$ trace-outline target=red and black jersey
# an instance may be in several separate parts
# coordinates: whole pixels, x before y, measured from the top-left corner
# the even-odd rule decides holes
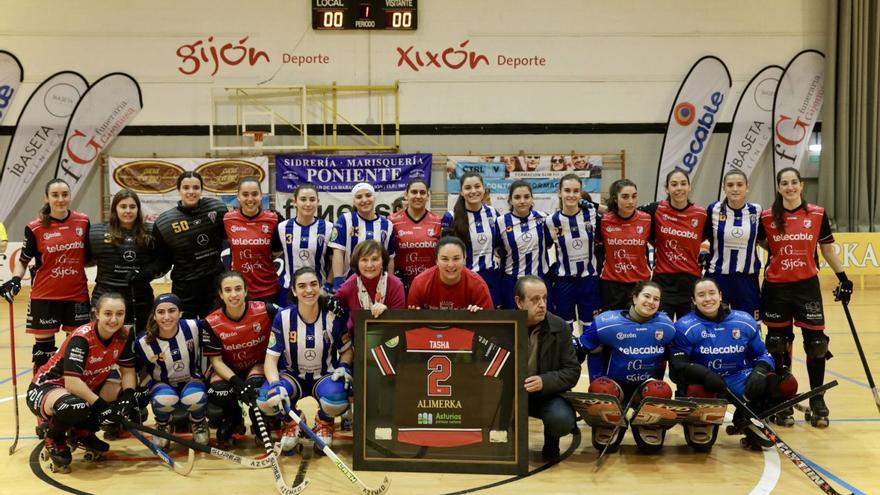
[[[395,267],[401,272],[408,284],[418,275],[435,264],[435,248],[440,236],[441,224],[441,217],[427,210],[420,220],[413,220],[405,209],[388,216],[394,227],[396,244]]]
[[[758,236],[759,240],[767,239],[770,254],[765,273],[765,280],[772,282],[796,282],[816,276],[818,272],[817,244],[833,243],[834,239],[828,219],[823,207],[804,202],[794,210],[784,210],[784,231],[774,222],[772,209],[764,210],[761,215]]]
[[[455,447],[483,442],[493,425],[501,392],[502,385],[498,378],[510,355],[509,351],[470,330],[458,328],[433,329],[428,327],[408,330],[371,349],[373,360],[382,375],[394,377],[394,423],[397,428],[397,442],[434,447]]]
[[[223,307],[213,311],[202,323],[201,345],[205,356],[221,356],[224,363],[236,373],[246,373],[255,365],[264,362],[271,332],[273,319],[278,310],[277,306],[258,301],[249,301],[244,314],[239,320],[233,320],[227,316]]]
[[[39,300],[51,300],[80,302],[89,300],[85,264],[89,257],[88,239],[90,223],[88,217],[82,213],[71,210],[65,220],[50,218],[48,227],[44,227],[41,219],[36,219],[27,224],[24,231],[25,236],[20,255],[20,262],[26,265],[35,258],[36,273],[32,284],[31,298]]]
[[[278,277],[274,264],[273,251],[280,251],[281,247],[276,228],[283,218],[277,211],[261,209],[253,218],[243,214],[239,208],[224,215],[223,222],[231,253],[231,269],[243,274],[247,283],[250,296],[256,298],[265,297],[274,294],[278,291]]]
[[[610,281],[627,283],[647,280],[652,276],[648,262],[648,245],[651,232],[652,220],[650,215],[643,211],[637,210],[630,217],[624,218],[613,212],[606,213],[597,220],[597,235],[596,242],[601,243],[604,253],[604,261],[601,274],[601,279]]]
[[[36,373],[31,383],[38,385],[50,383],[64,386],[64,376],[74,376],[80,378],[92,391],[97,393],[115,366],[132,368],[135,364],[134,341],[134,332],[125,326],[119,330],[107,341],[101,339],[95,326],[97,322],[91,322],[80,327],[68,336],[58,351]]]
[[[654,274],[666,274],[687,273],[698,277],[702,275],[699,264],[700,247],[702,243],[704,228],[707,218],[706,209],[689,202],[684,209],[676,209],[666,199],[643,207],[653,218],[652,242],[655,247],[655,257]]]

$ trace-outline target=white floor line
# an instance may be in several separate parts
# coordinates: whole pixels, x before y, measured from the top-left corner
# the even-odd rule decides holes
[[[0,398],[0,403],[3,403],[9,401],[13,399],[11,396],[9,397]],[[20,394],[19,393],[18,398],[25,398],[26,396],[26,394]]]

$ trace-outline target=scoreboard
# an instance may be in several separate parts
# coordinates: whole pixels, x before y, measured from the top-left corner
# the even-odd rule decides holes
[[[316,30],[394,30],[411,31],[416,29],[418,21],[417,8],[417,0],[312,0],[312,27]]]

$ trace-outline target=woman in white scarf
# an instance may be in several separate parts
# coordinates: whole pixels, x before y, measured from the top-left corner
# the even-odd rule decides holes
[[[388,264],[389,256],[383,245],[375,240],[369,239],[359,243],[353,250],[350,264],[354,273],[344,282],[336,293],[336,297],[342,301],[349,313],[348,328],[352,328],[354,312],[361,309],[369,309],[374,317],[379,317],[386,309],[405,309],[406,305],[403,284],[399,278],[384,269]]]

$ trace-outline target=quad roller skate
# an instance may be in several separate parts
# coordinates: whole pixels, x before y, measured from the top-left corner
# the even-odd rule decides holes
[[[53,473],[69,473],[72,460],[71,450],[65,438],[61,438],[57,440],[47,436],[44,440],[44,447],[40,454],[40,460],[44,462],[48,463],[48,469]]]
[[[824,393],[810,398],[809,401],[809,408],[804,411],[805,420],[810,423],[811,426],[818,428],[825,428],[829,426],[829,410],[824,400]]]
[[[72,430],[69,442],[71,450],[80,449],[84,451],[83,459],[87,462],[96,462],[102,460],[104,456],[109,450],[109,444],[99,439],[92,430]]]

